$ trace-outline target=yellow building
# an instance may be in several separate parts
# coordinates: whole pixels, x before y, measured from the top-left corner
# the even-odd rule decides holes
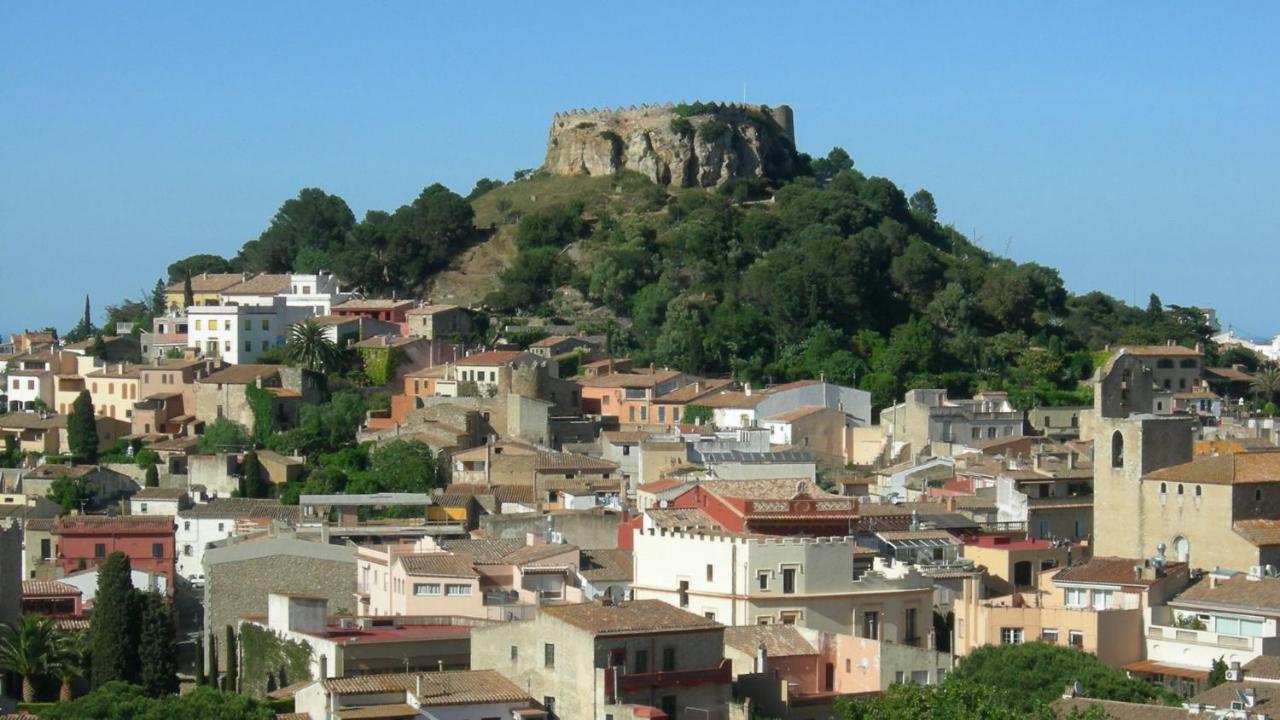
[[[244,281],[246,277],[239,273],[202,273],[191,278],[193,304],[198,305],[212,306],[221,304],[220,294],[227,289]],[[165,289],[165,303],[169,310],[180,311],[185,309],[185,280],[168,285]]]

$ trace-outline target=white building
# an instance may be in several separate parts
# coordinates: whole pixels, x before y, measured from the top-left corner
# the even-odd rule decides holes
[[[287,343],[289,328],[307,319],[328,315],[333,305],[343,301],[347,295],[340,292],[336,277],[327,273],[316,274],[264,274],[251,277],[219,293],[220,304],[207,306],[197,305],[187,309],[188,328],[187,346],[196,349],[206,357],[219,358],[231,364],[251,363],[270,348]]]
[[[130,515],[145,515],[177,517],[180,511],[188,505],[188,496],[186,490],[171,488],[147,487],[134,494],[130,499]]]
[[[931,646],[933,582],[912,569],[893,579],[874,568],[874,552],[859,548],[854,537],[797,538],[685,533],[648,527],[634,535],[634,577],[631,587],[635,600],[657,599],[729,625],[792,624],[822,631],[925,647]]]
[[[1253,568],[1249,573],[1221,574],[1216,571],[1164,605],[1148,608],[1146,620],[1146,651],[1148,660],[1162,664],[1204,671],[1210,670],[1214,661],[1221,659],[1229,665],[1236,662],[1244,664],[1262,655],[1280,655],[1280,578],[1268,575],[1266,568]]]
[[[176,574],[188,581],[203,576],[203,560],[205,551],[211,544],[236,535],[244,535],[260,529],[274,521],[287,523],[296,527],[302,520],[298,506],[284,506],[275,500],[240,498],[221,498],[198,504],[190,508],[176,512],[175,551],[177,556]]]

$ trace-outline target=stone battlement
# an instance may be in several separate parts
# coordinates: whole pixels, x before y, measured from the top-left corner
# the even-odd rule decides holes
[[[651,528],[638,531],[643,535],[654,537],[666,537],[674,539],[702,542],[715,542],[735,544],[742,546],[750,545],[765,546],[838,546],[853,547],[857,545],[857,537],[851,536],[801,537],[744,535],[699,531],[692,529],[685,531],[666,528]]]

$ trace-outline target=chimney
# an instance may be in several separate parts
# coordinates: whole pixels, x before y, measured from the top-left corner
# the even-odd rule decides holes
[[[756,656],[753,669],[755,673],[763,673],[767,672],[767,650],[764,643],[760,643],[757,648]]]
[[[752,388],[750,382],[744,383],[744,392],[746,396],[750,397],[752,394]]]

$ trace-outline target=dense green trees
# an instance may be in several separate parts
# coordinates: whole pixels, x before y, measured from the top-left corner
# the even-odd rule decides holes
[[[146,592],[135,596],[134,603],[139,607],[135,611],[139,616],[138,656],[139,662],[137,681],[147,694],[156,697],[178,692],[176,626],[173,609],[168,599],[156,592]]]
[[[67,428],[70,453],[77,463],[90,464],[96,462],[99,442],[96,421],[91,396],[88,390],[82,390],[76,397],[69,415]]]
[[[269,706],[246,696],[199,687],[186,694],[152,697],[141,687],[120,682],[113,682],[97,688],[91,693],[68,703],[61,703],[40,711],[40,720],[171,720],[178,717],[184,720],[273,720],[275,711]]]
[[[248,429],[241,425],[226,418],[219,418],[206,426],[205,431],[200,437],[197,446],[199,452],[207,454],[236,452],[253,447],[253,441]]]
[[[262,468],[260,464],[257,452],[250,449],[244,456],[242,464],[242,474],[239,486],[239,493],[241,497],[252,498],[266,498],[269,493],[269,485],[264,477]]]
[[[64,475],[52,481],[48,494],[49,498],[60,505],[63,514],[82,509],[82,505],[92,502],[95,496],[92,487],[86,478]]]

